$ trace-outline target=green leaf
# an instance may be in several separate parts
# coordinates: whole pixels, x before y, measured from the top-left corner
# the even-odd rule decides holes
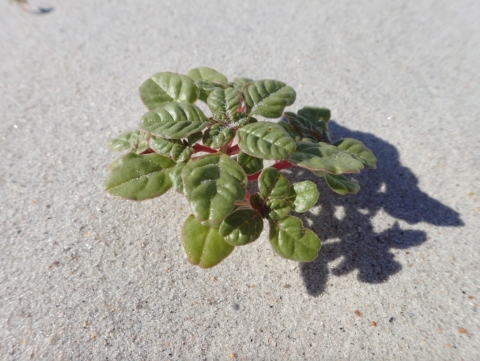
[[[203,225],[192,215],[190,215],[185,222],[182,229],[182,244],[186,257],[189,262],[202,268],[209,268],[215,266],[228,256],[233,251],[234,247],[226,242],[219,234],[219,229],[207,227]]]
[[[270,122],[259,122],[257,123],[249,124],[241,128],[237,131],[238,137],[238,144],[241,150],[249,155],[264,159],[286,159],[295,149],[295,142],[281,126],[276,123]]]
[[[254,157],[247,154],[242,151],[240,151],[237,157],[237,161],[239,165],[243,168],[246,174],[249,175],[256,173],[262,169],[263,169],[263,160],[259,158]]]
[[[266,203],[266,205],[268,208],[268,218],[272,220],[280,220],[284,218],[289,214],[290,210],[290,209],[289,205],[287,201],[283,199],[268,199]]]
[[[187,164],[188,163],[178,163],[170,170],[169,175],[170,179],[173,184],[173,188],[179,193],[183,194],[183,181],[181,177],[181,173]]]
[[[253,82],[253,79],[247,78],[236,78],[232,84],[231,85],[236,89],[241,91],[243,89],[244,85],[248,83]]]
[[[304,134],[298,129],[292,126],[287,120],[288,119],[284,117],[278,124],[286,131],[295,142],[299,142],[300,141],[304,138]]]
[[[298,114],[308,119],[313,122],[315,122],[323,120],[324,122],[328,122],[330,120],[331,114],[330,110],[326,108],[323,108],[307,106],[298,111]]]
[[[189,145],[193,145],[197,143],[198,141],[202,139],[203,135],[203,134],[201,131],[196,133],[189,135],[187,139]]]
[[[148,132],[160,137],[170,139],[181,139],[198,132],[205,128],[208,124],[208,119],[198,107],[192,104],[186,103],[173,103],[168,103],[145,114],[142,118],[141,128]]]
[[[219,228],[219,233],[224,239],[228,243],[233,246],[238,246],[245,245],[254,241],[259,237],[263,230],[263,220],[257,211],[250,209],[240,209],[233,212],[226,217]]]
[[[175,164],[172,160],[163,156],[157,154],[137,155],[133,153],[129,153],[116,160],[110,167],[110,173],[104,185],[106,191],[111,195],[134,200],[141,200],[159,196],[166,192],[172,185],[169,177],[168,172]]]
[[[341,140],[334,143],[339,149],[348,153],[352,155],[356,159],[364,164],[364,166],[368,168],[375,169],[377,160],[375,156],[362,142],[355,139],[350,138],[346,138]]]
[[[269,118],[277,118],[281,116],[285,107],[293,104],[296,98],[296,94],[294,89],[279,81],[273,80],[259,80],[246,84],[243,88],[244,97],[247,107],[251,110],[250,114],[257,114]]]
[[[143,83],[140,88],[140,96],[143,103],[151,110],[170,102],[181,102],[192,103],[196,101],[200,92],[192,79],[184,75],[167,72],[162,72],[154,75]]]
[[[137,130],[133,132],[124,133],[114,139],[110,141],[108,145],[110,149],[116,151],[129,150],[138,154],[142,153],[149,148],[149,144],[148,140],[144,138],[145,132]]]
[[[324,176],[327,184],[333,191],[339,194],[344,195],[348,193],[355,194],[360,190],[360,185],[356,180],[352,180],[342,175],[333,175],[326,173],[322,173],[321,176]],[[317,175],[321,175],[316,173],[315,173]]]
[[[283,199],[289,196],[290,188],[290,183],[286,177],[276,169],[271,167],[268,167],[262,171],[258,179],[258,185],[260,193],[265,199]]]
[[[220,89],[216,88],[209,95],[207,99],[208,106],[214,115],[218,119],[223,119],[227,118],[230,119],[236,115],[241,109],[242,101],[243,103],[242,93],[234,88]]]
[[[245,189],[247,182],[247,176],[241,167],[233,160],[228,156],[224,154],[213,154],[203,156],[189,162],[182,172],[182,177],[184,185],[184,191],[192,207],[193,212],[196,218],[201,222],[208,221],[210,225],[218,224],[233,210],[235,202],[243,200],[245,196]]]
[[[256,118],[247,116],[245,113],[238,113],[233,122],[230,124],[228,125],[238,128],[244,127],[245,125],[250,124],[257,123],[258,121]]]
[[[196,81],[199,80],[203,80],[215,82],[225,84],[229,81],[228,80],[225,75],[224,75],[212,68],[206,67],[198,67],[192,69],[188,72],[188,76],[194,80]]]
[[[304,181],[295,183],[290,187],[290,191],[289,196],[285,199],[288,201],[290,208],[296,212],[301,213],[305,212],[315,205],[319,197],[319,193],[316,184],[310,181]]]
[[[282,123],[287,122],[292,132],[295,132],[295,134],[299,134],[303,137],[306,137],[317,141],[327,142],[329,143],[330,141],[327,124],[325,121],[316,119],[309,119],[301,115],[290,112],[285,112],[282,118]]]
[[[167,139],[157,138],[151,142],[151,148],[157,153],[165,156],[170,157],[176,162],[182,162],[189,159],[193,153],[193,149],[182,142],[182,141],[174,139]]]
[[[292,260],[304,262],[313,261],[316,257],[321,246],[320,241],[316,235],[311,230],[303,228],[302,222],[298,217],[289,216],[281,220],[277,221],[269,220],[270,228],[270,240],[272,247],[277,254],[285,258]]]
[[[204,84],[211,83],[225,84],[229,81],[224,75],[213,69],[208,67],[200,67],[192,69],[188,72],[188,76],[194,80],[199,88],[200,88],[200,92],[199,99],[205,102],[207,101],[208,95],[216,86],[211,87],[210,89],[206,89],[202,84],[202,82],[206,82]]]
[[[203,136],[203,144],[213,149],[219,149],[223,146],[229,143],[235,136],[235,132],[229,127],[218,123],[213,125],[208,129],[205,132]]]
[[[328,130],[328,121],[330,120],[331,114],[329,109],[316,107],[307,106],[299,110],[298,113],[301,116],[307,119],[312,125],[312,130],[317,140],[322,142],[331,143]]]
[[[114,151],[121,151],[125,150],[130,149],[131,145],[130,143],[130,139],[135,132],[126,132],[111,140],[108,144],[109,149],[113,150]]]
[[[186,146],[183,144],[175,144],[172,149],[171,155],[173,160],[176,162],[183,162],[187,160],[191,157],[194,152],[193,148],[191,147]]]
[[[291,154],[289,160],[301,167],[314,171],[322,171],[333,174],[350,173],[357,173],[363,168],[363,164],[355,159],[348,153],[341,151],[337,147],[321,142],[317,144],[309,142],[298,142],[296,151]]]

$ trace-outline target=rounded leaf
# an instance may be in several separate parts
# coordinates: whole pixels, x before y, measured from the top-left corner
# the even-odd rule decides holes
[[[183,182],[181,177],[181,173],[183,169],[186,165],[186,163],[177,163],[171,170],[169,173],[169,176],[173,184],[173,188],[179,193],[183,194]]]
[[[335,192],[339,194],[344,195],[348,193],[355,194],[359,192],[360,188],[359,184],[356,180],[352,180],[342,175],[335,175],[324,173],[323,176],[324,176],[328,186]]]
[[[129,153],[116,160],[110,167],[110,173],[104,185],[106,191],[111,195],[134,200],[142,200],[159,196],[166,192],[173,185],[167,172],[176,164],[172,160],[163,156],[156,154],[138,155],[133,153]]]
[[[205,80],[224,84],[228,82],[228,80],[225,75],[222,74],[215,70],[215,69],[207,67],[198,67],[192,69],[188,72],[188,76],[191,78],[196,81],[199,80]]]
[[[252,209],[240,209],[233,212],[224,219],[219,229],[219,233],[224,239],[228,243],[233,246],[238,246],[245,245],[254,241],[258,238],[263,230],[263,220],[259,213]]]
[[[117,151],[121,151],[126,150],[131,148],[131,144],[130,141],[132,137],[136,138],[136,132],[126,132],[111,140],[108,144],[109,149],[112,150]]]
[[[308,262],[312,261],[316,258],[321,246],[320,240],[318,238],[311,230],[303,228],[302,222],[298,217],[289,216],[279,221],[269,221],[270,227],[270,242],[275,252],[282,257],[292,260],[303,262]]]
[[[330,120],[331,114],[330,110],[326,108],[322,108],[309,106],[306,106],[298,111],[298,114],[304,117],[313,122],[323,121],[327,122]]]
[[[345,138],[333,144],[339,149],[348,153],[352,156],[359,161],[364,164],[364,166],[371,169],[375,169],[377,160],[373,152],[368,149],[361,141],[355,139],[349,138]]]
[[[212,112],[215,117],[221,119],[226,118],[230,119],[240,112],[243,100],[241,92],[236,89],[232,88],[222,89],[219,88],[212,90],[207,99],[208,106]]]
[[[247,106],[250,110],[250,114],[257,114],[269,118],[277,118],[281,116],[285,107],[291,105],[295,102],[296,94],[294,89],[279,81],[273,80],[260,80],[245,84],[243,90],[245,102]]]
[[[249,124],[237,130],[238,140],[238,145],[242,151],[252,156],[264,159],[287,159],[295,149],[295,142],[285,130],[279,124],[270,122],[258,122],[256,123]]]
[[[143,83],[140,88],[140,97],[142,101],[147,107],[149,109],[154,109],[168,102],[183,102],[192,103],[196,101],[200,92],[192,79],[184,75],[167,72],[162,72],[154,75]]]
[[[283,199],[289,196],[290,188],[290,183],[286,177],[275,168],[269,167],[262,171],[258,179],[258,185],[260,193],[265,199]]]
[[[304,181],[295,183],[290,187],[290,191],[289,195],[286,200],[288,201],[290,208],[296,212],[300,213],[308,211],[312,207],[313,207],[318,200],[319,194],[316,184],[310,181]]]
[[[203,136],[203,144],[213,149],[219,149],[230,142],[235,136],[234,130],[229,127],[218,123],[213,125],[208,129],[205,132]]]
[[[266,204],[268,211],[268,218],[272,220],[280,220],[284,218],[288,215],[290,211],[290,207],[287,201],[282,199],[271,199],[267,200]]]
[[[253,174],[263,169],[263,160],[259,158],[254,157],[247,154],[242,151],[240,151],[237,157],[237,161],[239,165],[243,168],[246,174],[249,175]]]
[[[220,225],[221,221],[233,210],[236,201],[243,200],[245,196],[247,180],[247,176],[241,167],[233,160],[228,156],[224,154],[214,154],[202,156],[195,160],[191,160],[183,170],[181,175],[184,183],[184,191],[192,207],[193,213],[200,222],[207,221],[211,225]]]
[[[297,142],[297,149],[290,156],[289,161],[296,164],[301,167],[314,171],[321,171],[332,174],[351,173],[357,173],[364,167],[362,163],[346,152],[341,151],[337,147],[321,142],[317,144],[309,142]]]
[[[192,134],[196,133],[205,128],[208,124],[208,119],[198,107],[192,104],[186,103],[178,103],[172,102],[148,112],[142,118],[141,128],[144,130],[162,138],[173,139],[179,139],[187,137]]]
[[[188,76],[194,80],[198,83],[203,82],[213,84],[215,83],[220,84],[225,84],[229,81],[225,76],[214,69],[207,67],[200,67],[192,69],[188,72]],[[210,89],[205,89],[205,87],[200,86],[200,92],[199,99],[205,102],[207,101],[207,98],[211,90],[215,88],[215,86]]]
[[[182,230],[182,244],[186,257],[189,262],[202,268],[209,268],[215,266],[228,256],[233,251],[234,247],[226,242],[219,234],[218,229],[204,226],[191,214],[184,223]]]

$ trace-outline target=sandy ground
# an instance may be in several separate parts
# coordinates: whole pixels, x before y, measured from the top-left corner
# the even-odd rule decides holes
[[[28,13],[4,0],[0,4],[0,198],[0,360],[480,360],[479,174],[480,141],[480,3],[476,0],[445,1],[169,1],[84,1],[30,0]],[[186,263],[179,241],[180,224],[191,213],[188,203],[171,191],[160,198],[138,203],[109,198],[101,189],[109,164],[118,156],[105,148],[109,139],[126,130],[134,129],[145,111],[138,96],[138,86],[149,76],[160,71],[187,72],[190,68],[203,65],[216,68],[228,76],[280,79],[298,90],[294,110],[309,104],[330,107],[333,117],[331,131],[335,138],[350,136],[360,139],[378,155],[378,169],[358,176],[363,190],[356,196],[337,196],[327,189],[322,180],[304,175],[318,184],[322,195],[316,209],[303,217],[322,239],[323,247],[316,262],[300,265],[274,255],[265,235],[252,245],[237,249],[223,264],[205,271]]]

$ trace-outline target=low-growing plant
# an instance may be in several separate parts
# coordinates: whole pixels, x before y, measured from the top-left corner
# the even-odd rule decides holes
[[[319,197],[316,184],[310,181],[291,183],[280,170],[292,167],[303,168],[324,179],[330,188],[338,194],[357,193],[360,188],[357,181],[347,178],[344,174],[357,173],[364,168],[375,168],[376,158],[359,140],[347,138],[332,142],[328,134],[329,109],[307,106],[295,112],[284,112],[285,107],[292,105],[297,97],[294,89],[280,81],[240,78],[230,81],[222,74],[211,68],[201,67],[189,71],[188,76],[169,72],[155,74],[140,86],[140,98],[149,110],[142,118],[139,129],[121,135],[109,143],[111,150],[129,151],[112,164],[104,188],[111,195],[134,200],[142,200],[160,196],[172,188],[185,196],[191,205],[192,213],[183,224],[181,240],[188,261],[203,268],[215,266],[229,255],[235,247],[246,245],[258,239],[264,228],[264,220],[268,220],[270,245],[278,255],[291,260],[306,262],[314,260],[321,246],[320,240],[314,232],[303,226],[301,218],[289,215],[291,211],[299,213],[305,212],[315,205]],[[205,102],[211,114],[207,115],[195,104],[197,100]],[[278,122],[262,121],[256,117],[272,119],[281,118]],[[258,182],[256,192],[252,191],[251,182]]]

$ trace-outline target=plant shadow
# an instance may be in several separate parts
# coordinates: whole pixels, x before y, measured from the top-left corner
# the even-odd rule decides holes
[[[54,11],[54,8],[52,7],[45,8],[43,7],[38,7],[37,9],[33,10],[29,10],[29,12],[35,15],[45,15],[50,13]]]
[[[393,218],[412,224],[423,222],[433,225],[456,227],[464,225],[458,213],[454,210],[425,194],[418,186],[418,180],[411,170],[400,164],[398,150],[387,142],[371,134],[350,130],[331,121],[329,127],[333,140],[349,137],[358,139],[374,152],[378,159],[377,169],[364,171],[351,177],[358,180],[362,188],[358,194],[342,196],[335,193],[328,188],[324,181],[303,170],[289,178],[295,181],[307,179],[314,181],[319,186],[321,207],[318,215],[308,214],[299,215],[308,226],[322,238],[322,248],[316,260],[309,263],[302,263],[300,269],[308,293],[313,296],[319,296],[325,289],[329,274],[328,263],[341,260],[339,264],[332,271],[332,275],[339,276],[358,270],[358,281],[370,283],[382,283],[402,269],[401,264],[394,259],[393,249],[407,249],[421,244],[427,240],[427,234],[423,231],[418,230],[402,229],[397,221],[392,224],[388,224],[389,228],[379,233],[375,233],[371,220],[381,209]],[[342,219],[338,219],[335,214],[338,208],[342,208]]]

